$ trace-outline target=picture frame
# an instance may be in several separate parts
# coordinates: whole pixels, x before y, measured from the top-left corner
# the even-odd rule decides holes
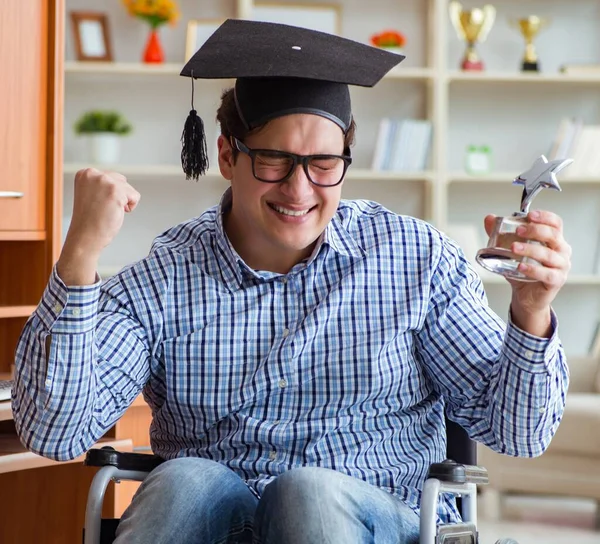
[[[74,40],[75,55],[77,61],[113,61],[112,51],[109,33],[108,19],[106,13],[70,11]]]
[[[221,24],[225,22],[225,19],[193,19],[188,21],[186,37],[185,62],[187,62],[193,55],[207,40],[217,29]]]
[[[255,2],[252,11],[252,19],[258,21],[280,23],[301,27],[337,35],[341,35],[341,6],[337,4],[297,4],[262,2]]]

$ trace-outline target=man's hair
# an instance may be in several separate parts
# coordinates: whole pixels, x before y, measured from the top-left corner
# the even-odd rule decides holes
[[[221,98],[221,104],[218,109],[216,119],[220,125],[221,133],[229,142],[233,136],[242,141],[249,135],[260,131],[266,124],[255,128],[251,130],[247,130],[238,113],[235,102],[234,89],[230,88],[223,92]],[[344,149],[345,150],[354,144],[356,125],[352,117],[350,126],[348,130],[345,134]],[[233,158],[236,159],[239,151],[233,147]]]

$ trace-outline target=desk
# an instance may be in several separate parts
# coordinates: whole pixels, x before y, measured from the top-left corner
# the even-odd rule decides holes
[[[29,452],[21,445],[15,431],[10,402],[0,402],[0,543],[8,544],[80,544],[88,490],[96,469],[82,465],[85,455],[69,462],[57,462]],[[151,417],[149,408],[140,396],[131,406],[123,416],[95,447],[109,445],[121,451],[146,450],[149,446],[148,431]],[[124,482],[118,485],[111,484],[107,490],[103,513],[107,517],[120,517],[138,486],[138,482]]]

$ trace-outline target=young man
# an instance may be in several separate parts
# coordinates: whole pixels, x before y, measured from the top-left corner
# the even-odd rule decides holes
[[[98,258],[141,198],[122,176],[88,169],[76,174],[73,216],[64,248],[39,307],[27,323],[18,347],[14,415],[20,438],[33,451],[63,461],[85,452],[121,415],[142,390],[153,412],[152,450],[168,460],[147,477],[121,522],[117,542],[135,543],[250,542],[252,538],[267,544],[324,543],[417,543],[420,491],[429,465],[445,458],[445,413],[478,440],[500,452],[518,456],[539,456],[549,444],[563,412],[568,376],[551,305],[570,268],[570,248],[563,238],[560,218],[549,212],[532,212],[522,235],[543,243],[513,248],[542,264],[521,269],[535,283],[513,282],[508,326],[488,308],[480,280],[455,244],[423,221],[397,215],[370,201],[340,201],[354,130],[347,84],[372,85],[402,57],[335,37],[289,27],[228,20],[185,67],[182,74],[197,77],[238,77],[234,89],[225,93],[218,114],[222,130],[218,143],[220,172],[231,184],[218,207],[157,237],[149,256],[101,285],[95,272]],[[203,170],[201,125],[192,113],[185,135],[184,167],[193,178]],[[453,500],[444,498],[439,509],[442,520],[458,519]],[[484,220],[489,233],[494,218]]]

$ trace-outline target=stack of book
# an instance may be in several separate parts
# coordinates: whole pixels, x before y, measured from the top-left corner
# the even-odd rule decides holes
[[[564,173],[564,179],[591,176],[600,177],[600,125],[585,125],[580,118],[563,118],[560,123],[549,155],[549,160],[571,158],[575,161]]]
[[[424,120],[404,119],[398,120],[384,117],[380,122],[378,134],[371,168],[376,171],[419,172],[427,168],[431,143],[432,125],[430,121]]]

